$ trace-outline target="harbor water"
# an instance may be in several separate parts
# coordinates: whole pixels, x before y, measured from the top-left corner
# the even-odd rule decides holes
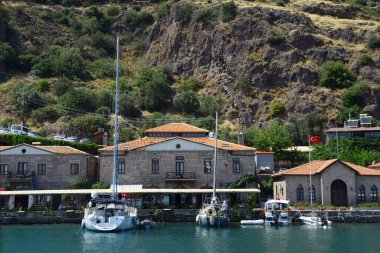
[[[334,252],[361,252],[365,253],[380,252],[380,242],[379,238],[380,224],[336,224],[332,227],[326,229],[305,225],[295,225],[287,227],[280,227],[250,226],[244,227],[236,223],[231,223],[225,228],[208,228],[196,226],[195,223],[162,223],[151,229],[134,230],[118,233],[98,233],[81,230],[79,224],[35,225],[14,225],[0,226],[0,252],[39,253],[89,252],[93,253],[100,252],[116,253],[123,252],[216,252],[253,252],[257,253],[264,252],[290,252],[294,253],[303,252],[321,252],[325,253]]]

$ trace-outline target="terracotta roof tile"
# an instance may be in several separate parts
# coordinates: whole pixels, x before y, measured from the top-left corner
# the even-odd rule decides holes
[[[125,143],[123,143],[118,145],[120,151],[125,151],[132,150],[151,145],[163,142],[174,139],[181,139],[201,144],[209,146],[214,147],[214,139],[206,137],[200,138],[194,138],[174,137],[160,138],[150,137],[146,137]],[[218,149],[226,150],[243,151],[253,151],[256,149],[249,147],[245,146],[220,140],[216,143],[218,144]],[[112,152],[113,150],[113,146],[110,146],[99,150],[103,151]]]
[[[318,161],[320,160],[313,161],[285,171],[272,175],[272,177],[282,176],[291,175],[289,176],[308,175],[314,175],[319,173],[333,164],[333,163],[338,162],[345,164],[345,165],[359,173],[359,175],[368,176],[380,176],[380,171],[375,171],[375,170],[345,162],[342,162],[336,159],[330,159],[332,160]]]
[[[77,149],[73,148],[69,146],[38,146],[26,144],[18,144],[20,145],[12,146],[0,146],[0,151],[5,151],[3,150],[11,149],[18,146],[27,146],[38,149],[46,151],[57,154],[82,154],[91,155],[87,153]]]
[[[185,123],[170,123],[168,124],[149,129],[144,132],[148,133],[206,133],[210,132],[208,130],[192,126]]]
[[[374,169],[379,168],[380,168],[380,163],[376,163],[376,164],[368,166],[368,168]]]

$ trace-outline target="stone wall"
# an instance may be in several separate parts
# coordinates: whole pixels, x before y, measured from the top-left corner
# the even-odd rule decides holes
[[[37,183],[38,188],[43,189],[64,189],[68,188],[68,182],[74,179],[79,176],[86,176],[88,166],[87,161],[88,155],[65,155],[54,154],[50,155],[39,155],[41,156],[33,155],[24,156],[16,155],[8,155],[6,156],[2,155],[0,159],[0,163],[9,165],[8,171],[12,173],[12,176],[17,174],[18,166],[18,162],[27,162],[29,171],[35,171],[35,176]],[[79,174],[70,174],[70,163],[79,163]],[[46,175],[37,175],[37,164],[46,164]],[[9,179],[8,175],[0,175],[0,185],[7,183]]]
[[[204,174],[204,159],[213,159],[213,151],[177,151],[173,152],[145,151],[132,151],[126,155],[121,153],[119,157],[125,159],[126,166],[126,170],[125,174],[119,174],[118,181],[119,184],[143,184],[143,187],[176,188],[182,187],[187,188],[193,188],[212,187],[212,174]],[[231,152],[222,150],[218,152],[216,179],[218,188],[224,188],[228,184],[236,181],[246,174],[255,174],[255,162],[252,152]],[[176,156],[183,156],[184,168],[185,173],[190,172],[195,174],[195,181],[185,181],[173,183],[166,183],[166,172],[176,173]],[[102,152],[100,155],[100,181],[110,184],[112,183],[113,167],[113,156],[109,153]],[[232,166],[232,159],[240,158],[240,173],[233,173]],[[152,174],[152,161],[153,157],[159,159],[159,174]]]

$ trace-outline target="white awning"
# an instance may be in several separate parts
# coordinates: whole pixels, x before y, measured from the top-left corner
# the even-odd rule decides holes
[[[112,194],[112,189],[70,189],[68,190],[31,190],[9,191],[0,191],[0,196],[19,195],[52,195],[75,194],[89,194],[89,196],[92,192],[96,192],[99,194]],[[146,188],[134,189],[133,186],[130,190],[124,189],[118,189],[118,193],[141,194],[170,194],[185,193],[189,194],[193,193],[198,194],[204,193],[202,194],[212,193],[213,189],[166,189]],[[216,193],[260,193],[260,190],[256,188],[245,188],[241,189],[216,189]]]

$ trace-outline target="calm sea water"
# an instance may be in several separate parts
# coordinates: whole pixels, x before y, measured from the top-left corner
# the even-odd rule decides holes
[[[302,225],[276,228],[260,226],[242,227],[238,224],[230,224],[228,228],[214,229],[199,227],[194,224],[186,223],[165,223],[148,230],[136,230],[119,233],[97,233],[79,230],[79,225],[22,225],[0,226],[0,252],[25,253],[34,252],[38,253],[51,252],[57,253],[70,252],[116,252],[206,252],[293,252],[321,252],[325,253],[334,252],[358,252],[362,253],[373,252],[380,253],[380,224],[339,224],[327,229]]]

